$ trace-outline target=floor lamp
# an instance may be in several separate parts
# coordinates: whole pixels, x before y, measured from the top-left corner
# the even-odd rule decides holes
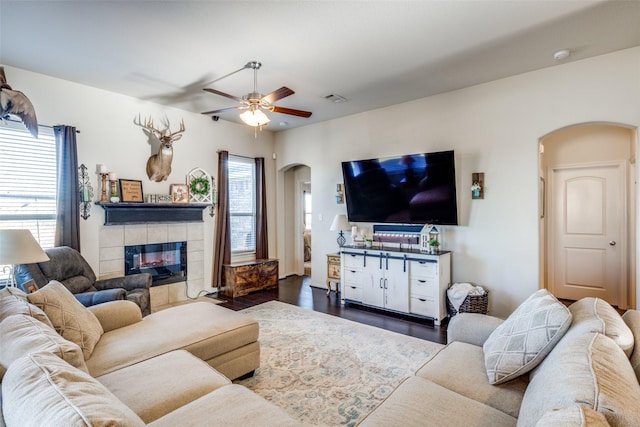
[[[16,287],[17,283],[15,279],[15,265],[20,264],[28,264],[47,261],[50,259],[42,249],[29,230],[21,229],[16,230],[10,229],[0,229],[0,265],[9,265],[9,278],[6,286],[11,286]]]
[[[346,238],[344,236],[344,231],[350,230],[351,228],[347,219],[346,215],[342,214],[339,214],[335,216],[333,221],[330,227],[330,231],[339,231],[339,236],[338,234],[337,242],[340,247],[344,246],[346,242]]]

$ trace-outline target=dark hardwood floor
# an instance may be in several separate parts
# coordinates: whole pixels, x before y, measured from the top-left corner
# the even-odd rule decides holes
[[[434,326],[432,321],[412,318],[405,316],[392,314],[381,311],[353,305],[342,306],[338,295],[333,290],[328,297],[325,289],[310,287],[311,278],[307,276],[291,276],[280,280],[278,289],[258,291],[251,294],[233,299],[222,296],[211,295],[214,297],[225,301],[222,306],[235,310],[239,310],[269,301],[276,300],[319,312],[339,317],[380,328],[438,343],[446,343],[446,325]]]

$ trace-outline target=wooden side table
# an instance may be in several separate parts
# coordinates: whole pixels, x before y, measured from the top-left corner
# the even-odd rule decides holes
[[[331,283],[335,281],[336,287],[336,293],[339,293],[340,273],[341,267],[340,254],[327,254],[327,277],[326,284],[328,289],[327,296],[331,293]]]

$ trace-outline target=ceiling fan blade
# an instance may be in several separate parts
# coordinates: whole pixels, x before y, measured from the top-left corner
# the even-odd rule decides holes
[[[224,112],[233,110],[244,109],[244,107],[240,106],[236,107],[232,107],[215,110],[211,111],[203,112],[200,114],[207,115],[213,115]]]
[[[274,106],[270,106],[269,108],[268,106],[269,111],[296,116],[301,117],[307,118],[311,116],[312,114],[311,112],[283,107]]]
[[[286,87],[282,87],[264,96],[260,101],[265,101],[270,104],[271,104],[279,100],[289,96],[295,93],[294,91]]]
[[[243,102],[245,101],[241,98],[219,91],[215,89],[208,88],[204,88],[203,90],[214,94],[229,98],[238,102]]]

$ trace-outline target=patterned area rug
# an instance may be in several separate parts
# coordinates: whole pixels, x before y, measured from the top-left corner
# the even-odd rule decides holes
[[[355,425],[380,403],[404,379],[410,376],[439,349],[442,345],[369,326],[275,301],[271,301],[240,311],[260,322],[261,365],[252,378],[238,382],[279,406],[306,425]]]

